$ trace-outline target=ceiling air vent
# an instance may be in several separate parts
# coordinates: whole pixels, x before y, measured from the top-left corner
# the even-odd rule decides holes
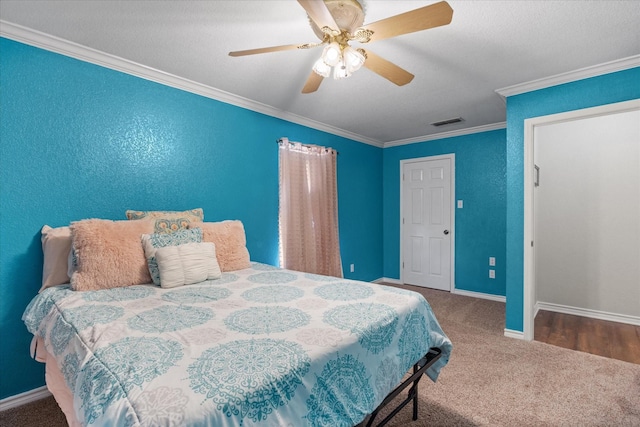
[[[457,118],[453,118],[436,122],[431,123],[432,126],[438,127],[457,123],[464,121],[465,120],[460,117],[455,117]]]

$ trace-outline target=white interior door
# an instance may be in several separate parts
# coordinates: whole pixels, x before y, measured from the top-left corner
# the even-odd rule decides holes
[[[441,157],[431,160],[408,161],[402,164],[401,237],[402,258],[401,277],[403,283],[450,291],[452,278],[451,269],[452,262],[451,253],[453,235],[451,214],[452,166],[452,157]]]

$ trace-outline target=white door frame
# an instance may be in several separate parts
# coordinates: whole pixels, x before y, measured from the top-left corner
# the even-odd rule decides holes
[[[450,292],[455,291],[455,208],[456,204],[455,195],[455,152],[447,154],[400,160],[400,216],[399,220],[400,232],[399,242],[400,246],[399,266],[400,270],[400,282],[404,284],[404,269],[402,268],[403,256],[403,239],[402,218],[404,217],[403,208],[403,182],[402,177],[404,165],[410,163],[421,162],[435,160],[449,159],[451,164],[450,173],[450,198],[451,202],[450,213],[450,239],[451,237],[450,252],[451,268],[450,275]]]
[[[536,126],[551,125],[576,120],[636,110],[640,109],[640,99],[582,109],[527,119],[524,122],[524,229],[523,302],[523,331],[524,339],[530,341],[534,338],[534,320],[537,313],[536,282],[535,280],[534,233],[535,218],[534,213],[534,134]]]

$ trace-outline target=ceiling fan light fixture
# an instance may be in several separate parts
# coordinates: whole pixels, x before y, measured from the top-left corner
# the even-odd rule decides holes
[[[342,61],[342,51],[339,44],[336,42],[332,42],[325,47],[322,54],[322,58],[326,65],[331,67],[335,66]]]
[[[347,45],[343,52],[343,61],[346,66],[349,73],[352,73],[360,69],[364,63],[366,59],[364,55],[355,49]]]
[[[348,68],[343,59],[334,67],[334,74],[333,76],[335,80],[338,80],[350,77],[351,73]]]
[[[234,57],[297,49],[307,49],[324,46],[320,59],[315,62],[311,73],[302,89],[302,93],[311,93],[316,91],[323,79],[333,73],[334,79],[345,79],[366,64],[367,68],[382,77],[399,86],[407,85],[415,76],[407,71],[370,51],[361,48],[355,49],[349,46],[349,42],[367,43],[425,30],[450,24],[452,19],[453,10],[446,0],[373,22],[364,27],[364,0],[297,0],[307,13],[311,27],[321,41],[315,43],[295,44],[229,52],[229,55]]]
[[[319,58],[315,63],[313,67],[313,71],[319,75],[323,77],[329,77],[329,76],[331,72],[331,67],[325,63],[323,59]]]

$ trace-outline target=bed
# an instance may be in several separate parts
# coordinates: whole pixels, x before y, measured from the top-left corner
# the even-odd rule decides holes
[[[34,337],[32,350],[37,359],[46,362],[47,384],[72,425],[107,426],[351,426],[372,424],[378,409],[406,387],[411,390],[403,405],[412,400],[416,414],[417,383],[424,373],[434,381],[448,361],[452,346],[437,321],[427,301],[418,293],[388,286],[286,270],[251,261],[249,268],[221,273],[219,278],[172,288],[146,284],[100,290],[75,291],[70,284],[48,287],[31,300],[22,318]]]

